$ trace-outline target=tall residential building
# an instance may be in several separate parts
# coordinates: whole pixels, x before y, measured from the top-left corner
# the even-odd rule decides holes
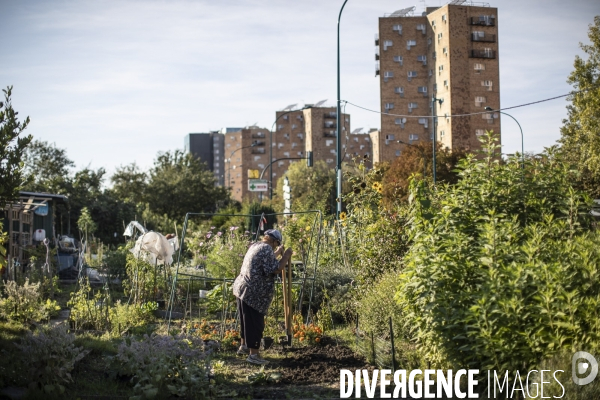
[[[224,150],[224,155],[226,159],[224,179],[225,179],[225,186],[231,188],[231,195],[233,199],[240,201],[247,199],[259,200],[259,192],[252,192],[248,190],[248,170],[257,170],[262,171],[268,163],[268,129],[255,126],[251,126],[242,129],[236,132],[229,132],[224,134],[225,141]]]
[[[381,110],[381,132],[371,134],[378,156],[374,161],[391,161],[402,152],[404,145],[397,143],[397,139],[410,144],[420,141],[433,139],[434,125],[430,117],[433,110],[437,116],[437,141],[448,148],[477,149],[481,147],[477,137],[490,129],[500,136],[500,122],[497,114],[486,113],[462,117],[458,115],[483,112],[486,106],[496,109],[500,108],[497,14],[497,10],[484,3],[473,3],[462,0],[455,0],[442,7],[430,7],[420,16],[413,15],[415,7],[397,11],[379,19],[379,33],[376,39],[376,75],[380,76]],[[443,101],[432,110],[432,96]]]
[[[215,132],[203,133],[191,133],[185,136],[184,143],[184,150],[186,153],[190,153],[195,157],[206,163],[209,170],[213,171],[216,179],[216,183],[219,187],[224,185],[224,179],[223,175],[224,171],[224,137],[221,133],[214,131]]]

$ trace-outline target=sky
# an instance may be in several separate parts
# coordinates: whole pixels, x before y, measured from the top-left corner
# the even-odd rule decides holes
[[[0,87],[13,86],[12,104],[22,118],[29,115],[31,122],[26,132],[66,150],[77,168],[105,168],[110,176],[116,168],[136,162],[142,169],[150,168],[158,152],[182,149],[186,134],[257,124],[270,129],[277,111],[291,104],[301,105],[327,99],[327,105],[336,106],[336,39],[337,19],[343,0],[168,0],[97,0],[93,1],[69,0],[0,0]],[[600,0],[505,0],[487,3],[498,10],[501,107],[505,108],[565,94],[572,89],[566,82],[576,55],[584,56],[578,43],[588,43],[588,26],[600,12]],[[340,32],[341,52],[341,99],[379,111],[379,78],[375,78],[374,39],[379,17],[402,8],[416,6],[416,12],[448,3],[440,0],[349,0],[343,12]],[[568,102],[564,98],[508,111],[523,126],[525,152],[540,152],[557,141]],[[521,135],[515,122],[502,115],[503,153],[521,150]],[[380,128],[380,115],[347,105],[346,112],[351,114],[353,128]]]

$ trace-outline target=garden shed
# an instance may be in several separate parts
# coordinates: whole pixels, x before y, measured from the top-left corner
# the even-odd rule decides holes
[[[59,203],[64,203],[68,201],[67,197],[62,195],[45,193],[25,192],[19,192],[19,199],[5,205],[3,212],[3,230],[9,234],[9,240],[7,248],[7,257],[9,264],[16,263],[22,264],[24,260],[24,256],[23,249],[28,246],[32,246],[41,242],[46,238],[51,241],[55,241],[55,206]]]

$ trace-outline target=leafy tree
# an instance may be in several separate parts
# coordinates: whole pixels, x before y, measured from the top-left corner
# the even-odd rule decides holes
[[[130,201],[134,203],[143,203],[147,185],[147,181],[148,177],[146,172],[140,170],[139,166],[135,162],[129,165],[119,167],[111,177],[110,180],[112,184],[111,192],[118,198],[125,201]]]
[[[81,211],[80,215],[77,222],[79,229],[83,232],[86,242],[88,242],[88,234],[94,232],[97,228],[97,226],[93,220],[87,207],[84,207]]]
[[[418,175],[417,179],[422,179],[424,169],[428,179],[432,179],[433,174],[432,167],[433,151],[431,143],[418,143],[411,145],[406,145],[400,157],[396,157],[389,167],[385,172],[383,180],[383,195],[384,201],[388,206],[395,202],[406,200],[408,195],[409,180],[413,174]],[[465,156],[465,152],[461,150],[451,150],[439,144],[436,153],[436,182],[442,182],[455,183],[459,177],[454,170],[458,161]]]
[[[326,213],[330,213],[335,207],[335,171],[328,166],[324,161],[316,161],[313,167],[308,167],[305,162],[293,162],[289,167],[285,174],[288,178],[291,189],[292,207],[292,211],[320,210]],[[273,199],[277,209],[283,210],[284,206],[283,193],[283,186],[284,180],[282,176],[277,182],[277,199]]]
[[[576,164],[581,174],[584,187],[594,196],[600,197],[600,16],[595,16],[593,25],[590,25],[588,35],[591,43],[587,45],[580,44],[581,49],[588,55],[587,61],[577,56],[575,57],[574,68],[567,81],[578,93],[571,95],[568,99],[573,103],[567,107],[568,113],[568,118],[564,120],[561,132],[562,153],[566,156],[566,159]]]
[[[14,111],[11,100],[12,86],[10,86],[6,89],[3,89],[5,100],[0,103],[0,209],[3,209],[6,203],[18,197],[18,192],[24,184],[23,164],[23,156],[26,149],[32,140],[32,135],[18,137],[26,128],[30,121],[28,116],[24,122],[19,122],[17,118],[18,112]]]
[[[57,148],[55,144],[51,144],[45,141],[34,140],[28,148],[24,156],[25,166],[24,170],[29,180],[26,189],[30,191],[60,194],[65,194],[68,189],[71,169],[75,166],[74,162],[68,158],[65,149]]]
[[[191,155],[178,150],[171,152],[159,153],[149,174],[150,176],[145,197],[151,212],[161,215],[165,215],[171,219],[182,220],[187,212],[212,212],[216,209],[218,201],[224,201],[229,197],[226,188],[216,186],[216,180],[214,174],[206,168],[205,164]]]
[[[600,339],[600,325],[596,316],[600,309],[600,234],[590,230],[589,198],[573,188],[573,175],[569,166],[560,161],[552,149],[542,158],[530,160],[522,171],[518,157],[502,163],[496,156],[498,145],[488,136],[484,157],[469,155],[458,163],[459,179],[455,185],[438,185],[434,191],[423,182],[413,181],[410,192],[409,234],[412,244],[404,259],[404,267],[397,296],[408,326],[426,358],[439,364],[503,371],[529,370],[562,349],[597,347]]]

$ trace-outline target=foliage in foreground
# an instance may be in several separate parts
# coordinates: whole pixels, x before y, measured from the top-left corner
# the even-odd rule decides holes
[[[28,331],[20,344],[15,344],[22,352],[22,361],[29,370],[30,387],[40,389],[47,393],[64,393],[65,385],[73,382],[71,374],[77,362],[86,356],[90,352],[75,346],[75,335],[68,332],[65,326],[60,325],[52,328],[44,328],[34,333]]]
[[[207,376],[209,369],[209,359],[212,349],[207,348],[201,339],[193,336],[169,336],[154,335],[145,337],[141,340],[129,342],[125,341],[119,346],[118,353],[115,358],[120,375],[131,377],[131,382],[135,384],[134,389],[136,396],[132,397],[133,400],[156,398],[159,394],[168,392],[172,395],[183,396],[190,394],[202,395],[207,393],[209,382]]]
[[[406,325],[413,328],[413,333],[423,352],[431,361],[491,370],[515,370],[534,367],[561,349],[574,348],[594,349],[600,338],[600,234],[587,228],[588,199],[573,189],[569,170],[550,153],[545,160],[533,160],[522,170],[517,159],[512,159],[506,164],[500,163],[496,155],[497,147],[489,136],[485,156],[479,161],[473,155],[460,162],[460,181],[453,186],[445,185],[432,192],[419,183],[411,188],[413,222],[411,230],[413,244],[407,255],[397,297],[405,315]]]

